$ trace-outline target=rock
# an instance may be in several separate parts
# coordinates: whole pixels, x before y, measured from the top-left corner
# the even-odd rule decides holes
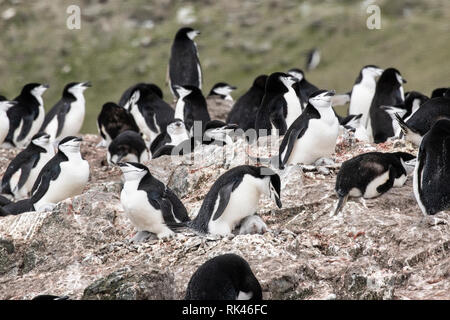
[[[141,267],[142,268],[134,268],[124,267],[96,281],[87,287],[84,291],[82,299],[89,300],[163,300],[174,299],[175,294],[174,287],[174,279],[173,274],[166,272],[162,272],[154,269]]]

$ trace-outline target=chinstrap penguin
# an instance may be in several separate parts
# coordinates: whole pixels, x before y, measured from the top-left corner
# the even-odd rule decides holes
[[[301,102],[302,107],[302,111],[305,108],[308,103],[308,99],[311,94],[319,90],[319,88],[308,81],[306,79],[304,73],[301,69],[295,68],[291,68],[288,72],[290,75],[297,79],[297,81],[293,86],[293,87],[297,94]]]
[[[124,107],[131,97],[134,91],[139,88],[142,87],[146,87],[151,88],[152,91],[161,99],[163,99],[163,93],[160,87],[153,83],[145,83],[141,82],[131,86],[124,92],[119,100],[118,106],[123,107]]]
[[[140,163],[148,161],[150,158],[148,149],[140,133],[134,131],[128,130],[121,133],[112,141],[108,147],[107,156],[107,160],[109,164],[114,165],[120,162],[136,162]]]
[[[1,100],[0,101],[0,146],[4,141],[7,136],[9,129],[9,119],[7,116],[7,111],[18,102],[13,101]]]
[[[317,48],[313,48],[307,53],[306,66],[305,64],[306,70],[310,71],[314,69],[319,65],[321,58],[321,53],[319,49]]]
[[[214,85],[206,98],[207,106],[209,112],[214,119],[222,121],[225,121],[227,116],[232,108],[234,101],[231,95],[232,90],[233,91],[237,89],[235,87],[223,82],[219,82]]]
[[[262,290],[258,280],[253,273],[247,261],[241,257],[235,254],[224,254],[213,258],[207,261],[196,270],[189,281],[186,292],[185,300],[262,300]]]
[[[191,139],[186,128],[183,121],[175,118],[175,119],[168,123],[166,131],[161,133],[155,138],[150,147],[150,152],[151,150],[152,155],[159,149],[167,145],[176,146],[182,142],[186,140]]]
[[[192,86],[186,86],[173,85],[174,88],[178,94],[178,98],[175,109],[175,118],[183,120],[187,129],[190,133],[192,137],[193,134],[194,124],[195,121],[201,121],[201,131],[203,134],[206,123],[211,120],[207,107],[206,101],[200,89],[196,87]]]

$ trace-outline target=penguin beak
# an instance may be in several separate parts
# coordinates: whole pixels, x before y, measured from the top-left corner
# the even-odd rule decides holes
[[[229,86],[229,88],[228,86],[229,90],[235,90],[238,88],[235,86]]]
[[[402,77],[402,81],[405,85],[407,82],[407,80],[403,78]]]
[[[92,85],[90,81],[86,81],[88,82],[84,82],[83,81],[82,86],[87,88],[89,87],[92,87]]]
[[[44,88],[46,89],[50,88],[49,84],[44,84],[40,86]]]
[[[80,137],[77,137],[72,140],[78,142],[80,142],[84,140]]]
[[[326,96],[334,96],[335,94],[335,90],[330,90],[332,91],[328,91],[325,95]]]

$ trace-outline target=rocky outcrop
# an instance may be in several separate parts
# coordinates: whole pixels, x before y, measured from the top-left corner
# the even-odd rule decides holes
[[[422,217],[413,195],[411,176],[403,187],[393,189],[379,198],[364,201],[351,199],[339,216],[331,216],[337,200],[334,190],[335,177],[340,163],[353,155],[374,150],[402,150],[417,152],[412,146],[401,141],[389,142],[375,146],[358,143],[350,137],[340,137],[336,152],[336,165],[320,168],[293,166],[281,172],[283,209],[279,209],[266,196],[261,200],[259,214],[270,230],[263,234],[230,236],[224,238],[202,237],[188,233],[181,233],[169,240],[150,239],[144,243],[134,244],[129,241],[135,232],[120,206],[121,175],[118,169],[101,165],[106,150],[96,148],[99,138],[93,135],[86,135],[82,147],[82,153],[91,164],[91,179],[83,194],[59,203],[52,212],[34,212],[0,218],[0,299],[27,299],[39,294],[68,295],[72,299],[183,299],[188,281],[198,266],[214,256],[232,252],[240,255],[247,260],[262,286],[264,299],[450,299],[450,239],[448,211],[438,215],[446,224],[431,225],[421,222]],[[147,163],[152,173],[173,188],[186,206],[191,217],[195,217],[205,195],[216,179],[230,168],[245,163],[245,152],[252,153],[241,140],[233,146],[219,147],[207,145],[196,150],[194,160],[190,157],[162,157]],[[15,155],[13,151],[2,151],[0,160],[2,171],[6,169],[5,163]],[[225,151],[231,157],[223,158]]]

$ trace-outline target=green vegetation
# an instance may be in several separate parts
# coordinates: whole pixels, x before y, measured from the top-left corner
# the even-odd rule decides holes
[[[323,59],[317,69],[307,73],[307,79],[318,86],[342,92],[350,90],[360,68],[367,64],[376,64],[384,68],[395,66],[408,81],[405,90],[416,90],[429,94],[434,87],[449,86],[450,59],[450,2],[446,0],[417,0],[375,1],[381,8],[381,30],[369,30],[366,26],[367,13],[362,1],[344,0],[337,1],[253,0],[201,1],[146,0],[92,0],[24,1],[0,0],[0,93],[14,99],[25,82],[47,82],[52,87],[43,95],[47,110],[57,101],[65,84],[71,81],[92,81],[93,87],[86,91],[87,115],[83,128],[83,132],[96,132],[95,120],[103,103],[117,100],[127,87],[139,81],[154,82],[163,88],[166,101],[171,102],[172,97],[165,83],[167,65],[172,40],[175,33],[182,25],[177,22],[177,13],[181,7],[192,7],[196,20],[192,25],[203,33],[196,39],[204,74],[204,94],[215,82],[224,81],[237,86],[236,98],[248,88],[256,75],[296,67],[304,67],[306,51],[313,47],[320,47]],[[82,15],[81,30],[69,30],[66,26],[66,8],[73,3],[80,6]],[[15,9],[15,15],[7,20],[2,13],[11,8]],[[150,21],[155,25],[151,28],[146,28]]]

